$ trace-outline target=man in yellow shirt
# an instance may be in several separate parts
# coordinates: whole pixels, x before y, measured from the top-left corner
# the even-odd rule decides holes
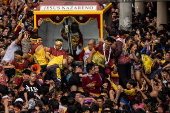
[[[110,80],[111,85],[114,89],[116,91],[116,95],[115,102],[116,104],[119,98],[121,93],[124,92],[129,98],[129,100],[134,100],[136,95],[136,91],[135,88],[137,85],[137,84],[136,80],[132,79],[129,79],[128,84],[127,82],[126,87],[129,89],[122,89],[124,88],[120,85],[118,85],[118,86],[113,83],[110,78],[110,75],[107,79],[109,82]]]
[[[69,64],[73,62],[74,59],[72,55],[68,54],[69,55],[63,55],[55,57],[51,60],[50,61],[47,66],[47,74],[45,78],[46,82],[47,81],[52,79],[55,83],[55,87],[57,88],[58,87],[60,88],[59,82],[61,82],[61,72],[59,72],[65,68],[68,68],[70,71],[71,69],[69,66]]]
[[[31,48],[29,53],[27,54],[25,54],[24,58],[28,58],[29,59],[33,54],[34,58],[35,63],[36,63],[41,66],[41,72],[43,72],[47,69],[46,68],[48,61],[45,56],[45,52],[44,47],[41,42],[40,44],[38,38],[38,37],[34,35],[31,35],[30,39],[32,47]]]

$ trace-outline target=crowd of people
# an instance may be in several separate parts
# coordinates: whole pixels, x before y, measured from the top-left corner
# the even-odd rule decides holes
[[[159,28],[156,27],[157,18],[155,5],[151,2],[146,4],[145,14],[135,13],[134,6],[132,9],[132,14],[133,20],[132,27],[132,31],[118,30],[119,18],[119,3],[113,2],[112,13],[112,29],[108,27],[104,21],[104,26],[107,36],[102,39],[99,38],[99,44],[94,39],[90,39],[87,46],[81,52],[78,56],[79,59],[62,48],[63,40],[57,39],[54,46],[48,47],[44,47],[42,38],[37,35],[40,27],[44,20],[40,18],[36,29],[33,25],[34,19],[33,10],[44,0],[0,0],[0,55],[1,59],[0,70],[0,113],[169,113],[170,111],[170,56],[170,35],[168,25],[160,24]]]

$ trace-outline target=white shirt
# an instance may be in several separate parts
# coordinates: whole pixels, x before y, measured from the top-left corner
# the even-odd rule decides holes
[[[15,45],[15,41],[13,41],[8,48],[2,60],[2,61],[5,60],[7,62],[12,62],[13,59],[14,61],[14,52],[18,50],[21,50],[20,45],[19,47],[16,43]]]
[[[87,59],[89,56],[89,55],[91,52],[88,47],[88,46],[84,48],[84,52],[85,50],[84,55],[84,67],[86,67],[86,64],[85,63]]]
[[[59,105],[59,108],[62,108],[64,110],[68,109],[67,108],[61,105]]]

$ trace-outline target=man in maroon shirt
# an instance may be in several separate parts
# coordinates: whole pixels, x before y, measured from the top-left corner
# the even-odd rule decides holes
[[[91,95],[91,96],[96,97],[98,93],[99,95],[100,92],[100,87],[102,86],[102,82],[98,74],[99,73],[95,73],[95,69],[93,68],[95,68],[94,64],[90,63],[88,63],[86,67],[87,73],[87,77],[82,78],[82,86],[83,90]]]

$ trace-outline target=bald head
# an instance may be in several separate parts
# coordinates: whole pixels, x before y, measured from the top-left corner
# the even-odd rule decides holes
[[[96,43],[97,42],[93,39],[90,39],[88,42],[88,46],[91,51],[94,47]]]
[[[158,91],[155,91],[155,90],[151,92],[150,95],[152,97],[157,97],[158,95]]]
[[[76,85],[72,85],[70,89],[72,91],[77,91],[77,86]]]

